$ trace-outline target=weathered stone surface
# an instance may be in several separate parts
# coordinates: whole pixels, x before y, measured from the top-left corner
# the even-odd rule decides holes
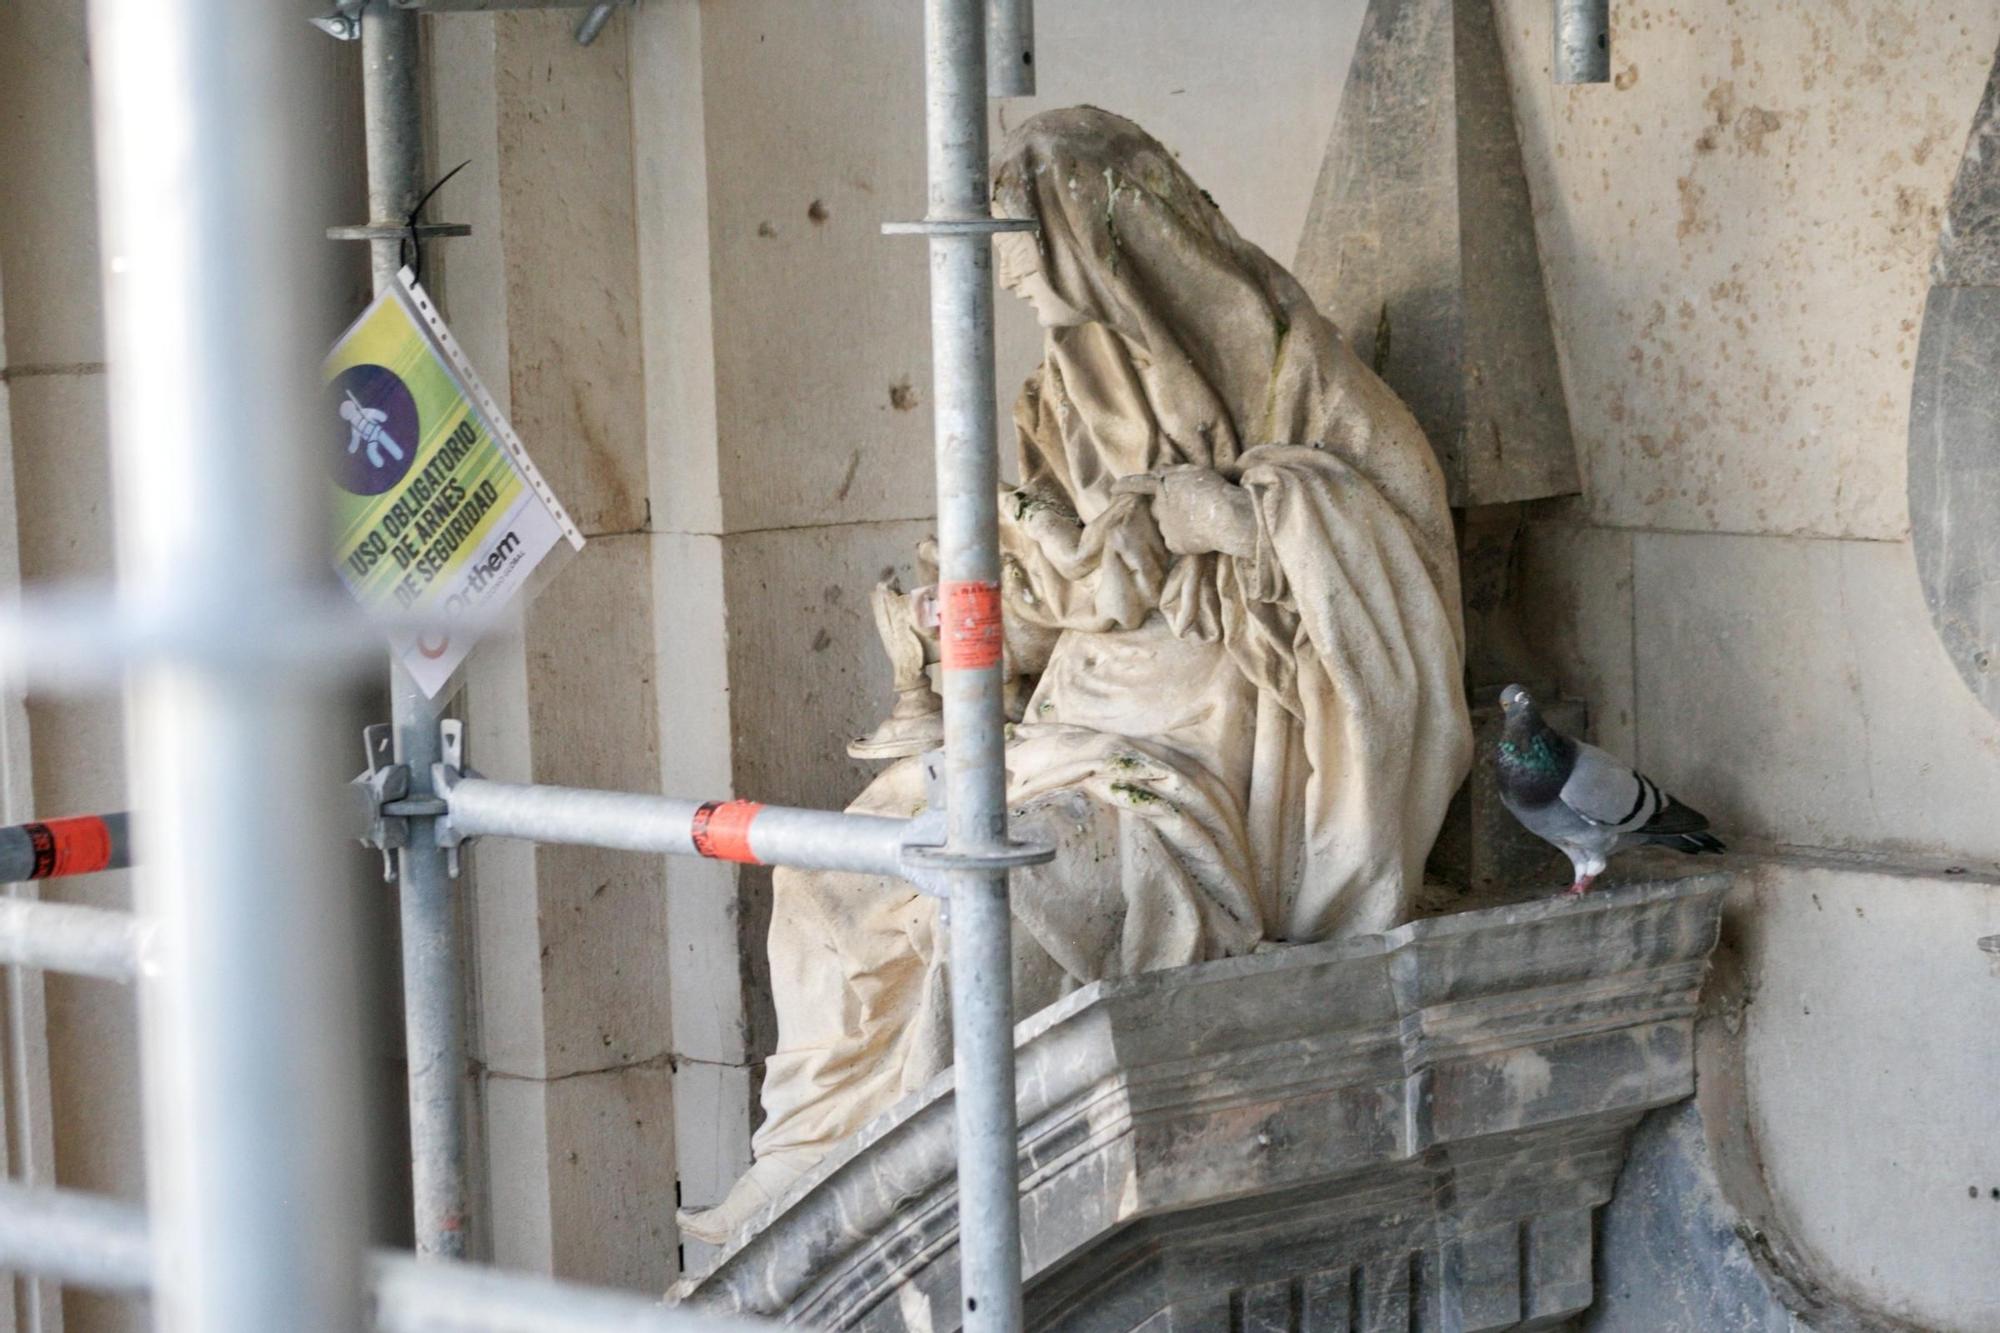
[[[718,427],[709,227],[710,175],[705,136],[701,5],[695,2],[635,6],[620,18],[628,35],[634,156],[640,333],[643,342],[649,497],[648,527],[655,531],[712,534],[722,530],[722,501],[717,449]]]
[[[491,107],[498,162],[474,164],[497,179],[504,270],[511,418],[554,491],[586,536],[636,531],[646,525],[648,489],[643,372],[638,328],[637,247],[627,52],[622,41],[580,48],[573,38],[573,15],[519,11],[494,16]]]
[[[1608,1198],[1627,1132],[1645,1110],[1683,1098],[1692,1088],[1691,1016],[1728,880],[1712,875],[1418,922],[1381,936],[1292,949],[1090,986],[1020,1026],[1016,1039],[1022,1116],[1023,1241],[1030,1327],[1080,1330],[1530,1328],[1559,1323],[1590,1302],[1590,1211]],[[948,1074],[870,1126],[810,1175],[690,1291],[702,1306],[776,1314],[819,1328],[940,1331],[959,1327],[951,1086]]]
[[[2000,1200],[2000,1136],[1996,1136],[1993,1088],[2000,1085],[2000,977],[1980,940],[2000,930],[2000,880],[1990,873],[1894,872],[1835,862],[1771,861],[1745,868],[1728,903],[1729,933],[1742,970],[1741,1005],[1729,1015],[1741,1028],[1739,1127],[1720,1136],[1754,1153],[1753,1181],[1770,1195],[1761,1229],[1786,1237],[1796,1259],[1790,1275],[1801,1290],[1888,1324],[1947,1333],[1983,1333],[2000,1325]],[[1708,1056],[1702,1068],[1704,1109],[1710,1103]],[[1840,1327],[1809,1317],[1816,1329]]]
[[[1992,540],[2000,517],[2000,385],[1992,370],[2000,361],[2000,287],[1935,287],[1927,303],[1918,355],[1910,428],[1909,494],[1913,544],[1931,618],[1960,676],[1988,709],[2000,714],[2000,547]]]
[[[111,526],[106,378],[99,370],[73,373],[22,375],[8,383],[12,426],[18,444],[13,467],[21,501],[18,508],[20,556],[24,577],[30,581],[108,581],[113,572],[114,548],[106,538]]]
[[[1948,201],[1932,271],[1934,285],[1941,287],[2000,287],[2000,62],[1995,62],[1976,110]]]
[[[1441,458],[1455,504],[1490,504],[1575,492],[1578,476],[1514,113],[1491,0],[1373,0],[1368,9],[1295,267],[1300,280],[1414,411]]]
[[[1592,1333],[1784,1333],[1807,1326],[1819,1333],[1982,1333],[2000,1325],[2000,1273],[1984,1258],[2000,1247],[2000,1151],[1991,1129],[2000,1062],[1987,1035],[2000,1020],[2000,963],[1981,946],[2000,914],[2000,881],[1987,874],[1882,870],[1850,861],[1742,858],[1696,1026],[1696,1102],[1655,1114],[1641,1127],[1601,1227],[1600,1300],[1585,1326]]]
[[[1614,753],[1629,756],[1635,752],[1637,711],[1633,654],[1633,574],[1632,533],[1539,522],[1525,526],[1518,551],[1510,609],[1520,634],[1536,649],[1567,695],[1589,701],[1591,740]]]
[[[1960,857],[1979,865],[2000,862],[2000,763],[2000,727],[1960,685],[1925,618],[1909,545],[1642,532],[1633,535],[1639,743],[1630,758],[1731,835],[1787,845]]]
[[[481,894],[525,900],[514,911],[533,914],[533,931],[481,978],[487,992],[529,991],[539,1008],[541,1045],[523,1064],[504,1059],[499,1036],[490,1057],[504,1072],[550,1078],[656,1060],[667,1054],[670,1029],[669,983],[658,962],[669,946],[659,857],[600,849],[550,845],[534,848],[535,892],[511,884]],[[641,792],[659,790],[659,735],[650,667],[655,643],[650,617],[630,611],[632,589],[646,587],[653,565],[650,535],[603,536],[592,540],[562,573],[560,589],[532,606],[525,643],[533,756],[529,772],[536,782]]]
[[[682,1057],[675,1061],[672,1089],[675,1153],[679,1207],[696,1210],[721,1203],[734,1183],[752,1164],[751,1134],[761,1067],[741,1064],[718,1064]],[[704,1271],[716,1258],[720,1250],[683,1234],[680,1239],[679,1272]]]
[[[0,9],[0,190],[0,273],[7,289],[9,312],[5,342],[10,367],[51,367],[104,361],[94,161],[91,146],[92,105],[84,7],[66,0],[21,0]]]
[[[1901,539],[1906,532],[1903,463],[1912,364],[1940,215],[2000,31],[2000,11],[1990,7],[1870,4],[1841,9],[1822,0],[1679,0],[1671,6],[1614,6],[1613,84],[1562,88],[1549,78],[1552,6],[1543,0],[1501,0],[1506,47],[1579,454],[1593,522],[1639,528]]]
[[[1909,430],[1909,496],[1912,539],[1931,616],[1961,676],[1989,710],[2000,715],[2000,546],[1992,538],[2000,519],[2000,383],[1992,369],[2000,359],[2000,63],[1996,66],[1977,111],[1944,222],[1918,351]]]
[[[1767,1284],[1736,1230],[1740,1219],[1724,1197],[1710,1161],[1701,1111],[1691,1102],[1654,1112],[1636,1130],[1615,1197],[1603,1212],[1601,1238],[1603,1289],[1585,1324],[1588,1333],[1660,1333],[1662,1329],[1706,1333],[1793,1333],[1799,1325]]]
[[[756,606],[757,614],[731,617],[729,627],[730,735],[737,752],[735,776],[743,794],[768,802],[839,809],[864,787],[882,766],[848,757],[843,741],[867,733],[891,706],[890,682],[867,592],[876,581],[892,575],[906,588],[917,586],[916,545],[936,531],[935,522],[829,525],[729,535],[722,540],[723,596],[728,607]]]

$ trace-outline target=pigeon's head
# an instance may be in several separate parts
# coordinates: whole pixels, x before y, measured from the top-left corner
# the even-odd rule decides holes
[[[1534,715],[1534,701],[1525,688],[1517,684],[1511,684],[1501,691],[1499,700],[1504,716],[1509,719],[1523,718]]]

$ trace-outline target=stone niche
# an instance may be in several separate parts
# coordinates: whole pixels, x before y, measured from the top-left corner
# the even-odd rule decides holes
[[[1693,1014],[1729,879],[1708,874],[1419,921],[1382,935],[1270,952],[1090,986],[1019,1025],[1020,1179],[1028,1328],[1054,1330],[1263,1330],[1298,1333],[1536,1329],[1563,1325],[1593,1304],[1593,1211],[1610,1198],[1632,1128],[1647,1111],[1685,1099],[1693,1090]],[[812,1328],[941,1333],[960,1327],[952,1088],[949,1073],[878,1119],[798,1184],[681,1294],[694,1307],[771,1316]]]

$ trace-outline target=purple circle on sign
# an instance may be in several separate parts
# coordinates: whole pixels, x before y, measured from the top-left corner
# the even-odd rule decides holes
[[[336,443],[333,464],[335,480],[345,490],[356,495],[378,495],[392,488],[405,476],[414,462],[419,440],[419,418],[412,394],[397,375],[383,366],[362,363],[342,371],[330,385],[327,407]]]

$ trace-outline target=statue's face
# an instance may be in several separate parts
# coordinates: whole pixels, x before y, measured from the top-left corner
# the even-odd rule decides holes
[[[1043,273],[1038,247],[1032,232],[1002,232],[995,235],[997,277],[1002,286],[1034,307],[1040,324],[1046,328],[1067,327],[1088,323],[1087,319],[1058,295]]]

